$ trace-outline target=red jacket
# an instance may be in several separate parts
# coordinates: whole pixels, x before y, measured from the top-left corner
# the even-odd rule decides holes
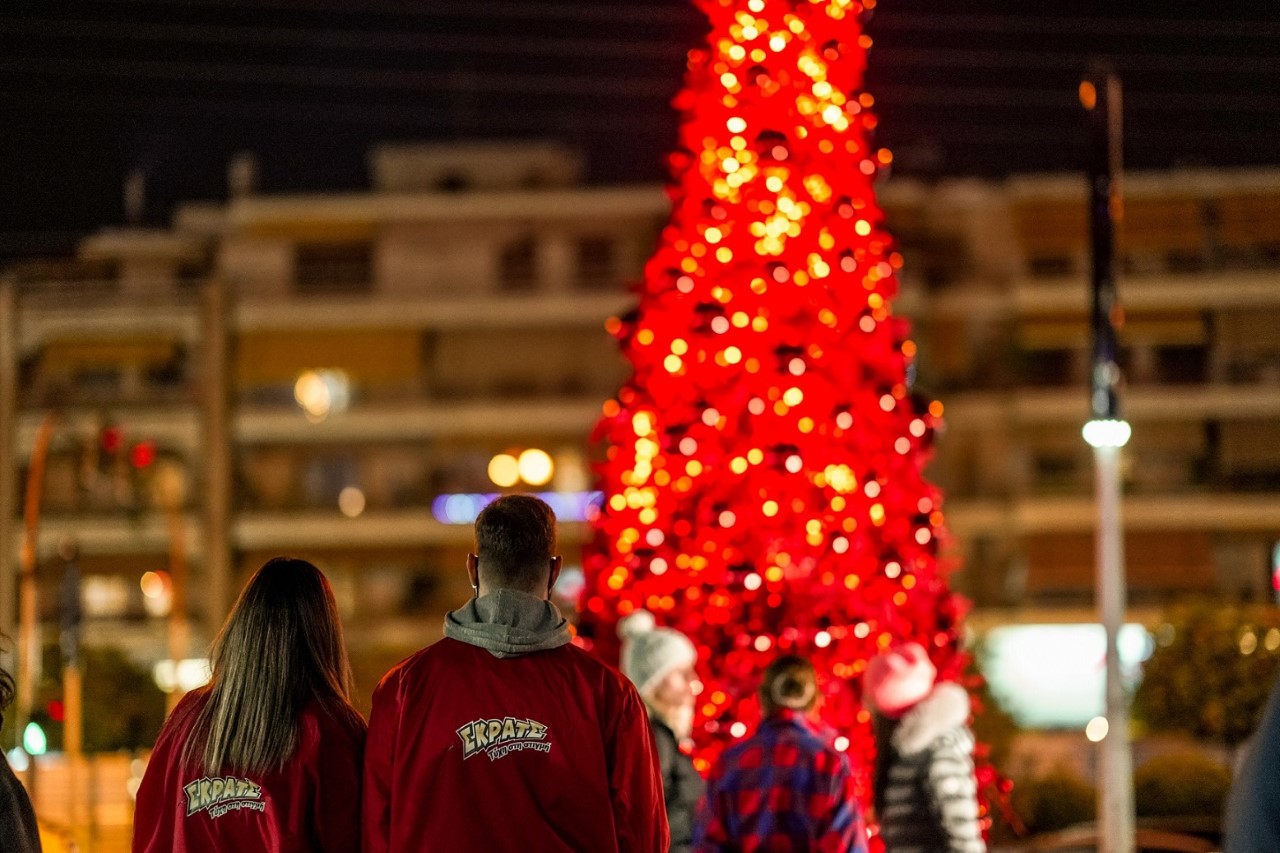
[[[184,696],[163,727],[138,791],[134,826],[133,853],[248,851],[334,851],[338,853],[359,853],[360,789],[364,723],[353,711],[348,719],[314,701],[301,713],[297,751],[281,770],[257,775],[230,771],[209,777],[197,766],[179,767],[181,753],[200,709],[208,699],[208,688]]]
[[[478,646],[447,637],[398,665],[385,676],[374,693],[365,763],[364,852],[410,851],[554,853],[558,851],[667,853],[669,838],[657,758],[644,707],[633,686],[621,675],[577,647],[567,645],[501,658]]]

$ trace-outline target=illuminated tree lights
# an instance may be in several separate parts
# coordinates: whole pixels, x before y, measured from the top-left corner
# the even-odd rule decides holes
[[[726,744],[752,730],[759,715],[754,692],[765,664],[783,651],[809,655],[825,678],[823,714],[860,770],[865,798],[874,746],[858,686],[868,658],[899,639],[926,643],[943,678],[956,678],[963,662],[956,649],[961,606],[942,578],[937,552],[945,533],[940,494],[921,473],[943,406],[912,391],[909,367],[916,350],[905,321],[890,312],[903,257],[894,251],[873,193],[873,179],[892,156],[870,146],[873,98],[861,89],[868,39],[861,25],[874,0],[699,0],[712,25],[707,47],[690,53],[686,86],[675,102],[684,114],[679,150],[671,157],[673,214],[645,271],[637,310],[608,324],[634,372],[616,398],[607,402],[593,438],[605,451],[598,468],[605,496],[588,562],[580,642],[616,661],[618,618],[642,606],[695,640],[703,684],[697,711],[695,761],[703,771]]]

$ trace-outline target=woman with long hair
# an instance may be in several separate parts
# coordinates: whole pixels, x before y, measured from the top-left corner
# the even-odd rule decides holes
[[[266,562],[245,587],[212,647],[212,682],[182,699],[162,729],[137,795],[133,852],[261,850],[284,851],[358,851],[360,846],[360,793],[365,723],[350,703],[350,668],[332,587],[319,569],[305,560],[279,557]]]
[[[757,853],[786,850],[795,853],[866,853],[866,836],[861,814],[854,800],[852,769],[846,755],[832,747],[831,732],[819,724],[815,716],[820,697],[815,669],[807,659],[796,655],[784,655],[774,660],[766,669],[758,692],[763,718],[755,734],[723,752],[710,776],[695,832],[696,853]]]
[[[5,759],[0,755],[0,849],[14,853],[38,853],[41,848],[36,819],[30,800]],[[12,701],[14,694],[14,681],[7,671],[0,669],[0,726],[4,725],[4,711]]]

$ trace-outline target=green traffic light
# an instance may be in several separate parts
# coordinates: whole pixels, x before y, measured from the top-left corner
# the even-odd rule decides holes
[[[24,730],[23,737],[23,746],[28,755],[37,756],[45,754],[48,744],[47,737],[42,727],[34,721],[28,723]]]

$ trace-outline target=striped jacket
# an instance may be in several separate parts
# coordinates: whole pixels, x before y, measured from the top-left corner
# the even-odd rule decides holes
[[[986,850],[980,828],[973,760],[974,739],[966,724],[971,709],[967,693],[955,683],[939,683],[930,695],[897,720],[878,720],[874,794],[881,835],[887,853],[982,853]]]

